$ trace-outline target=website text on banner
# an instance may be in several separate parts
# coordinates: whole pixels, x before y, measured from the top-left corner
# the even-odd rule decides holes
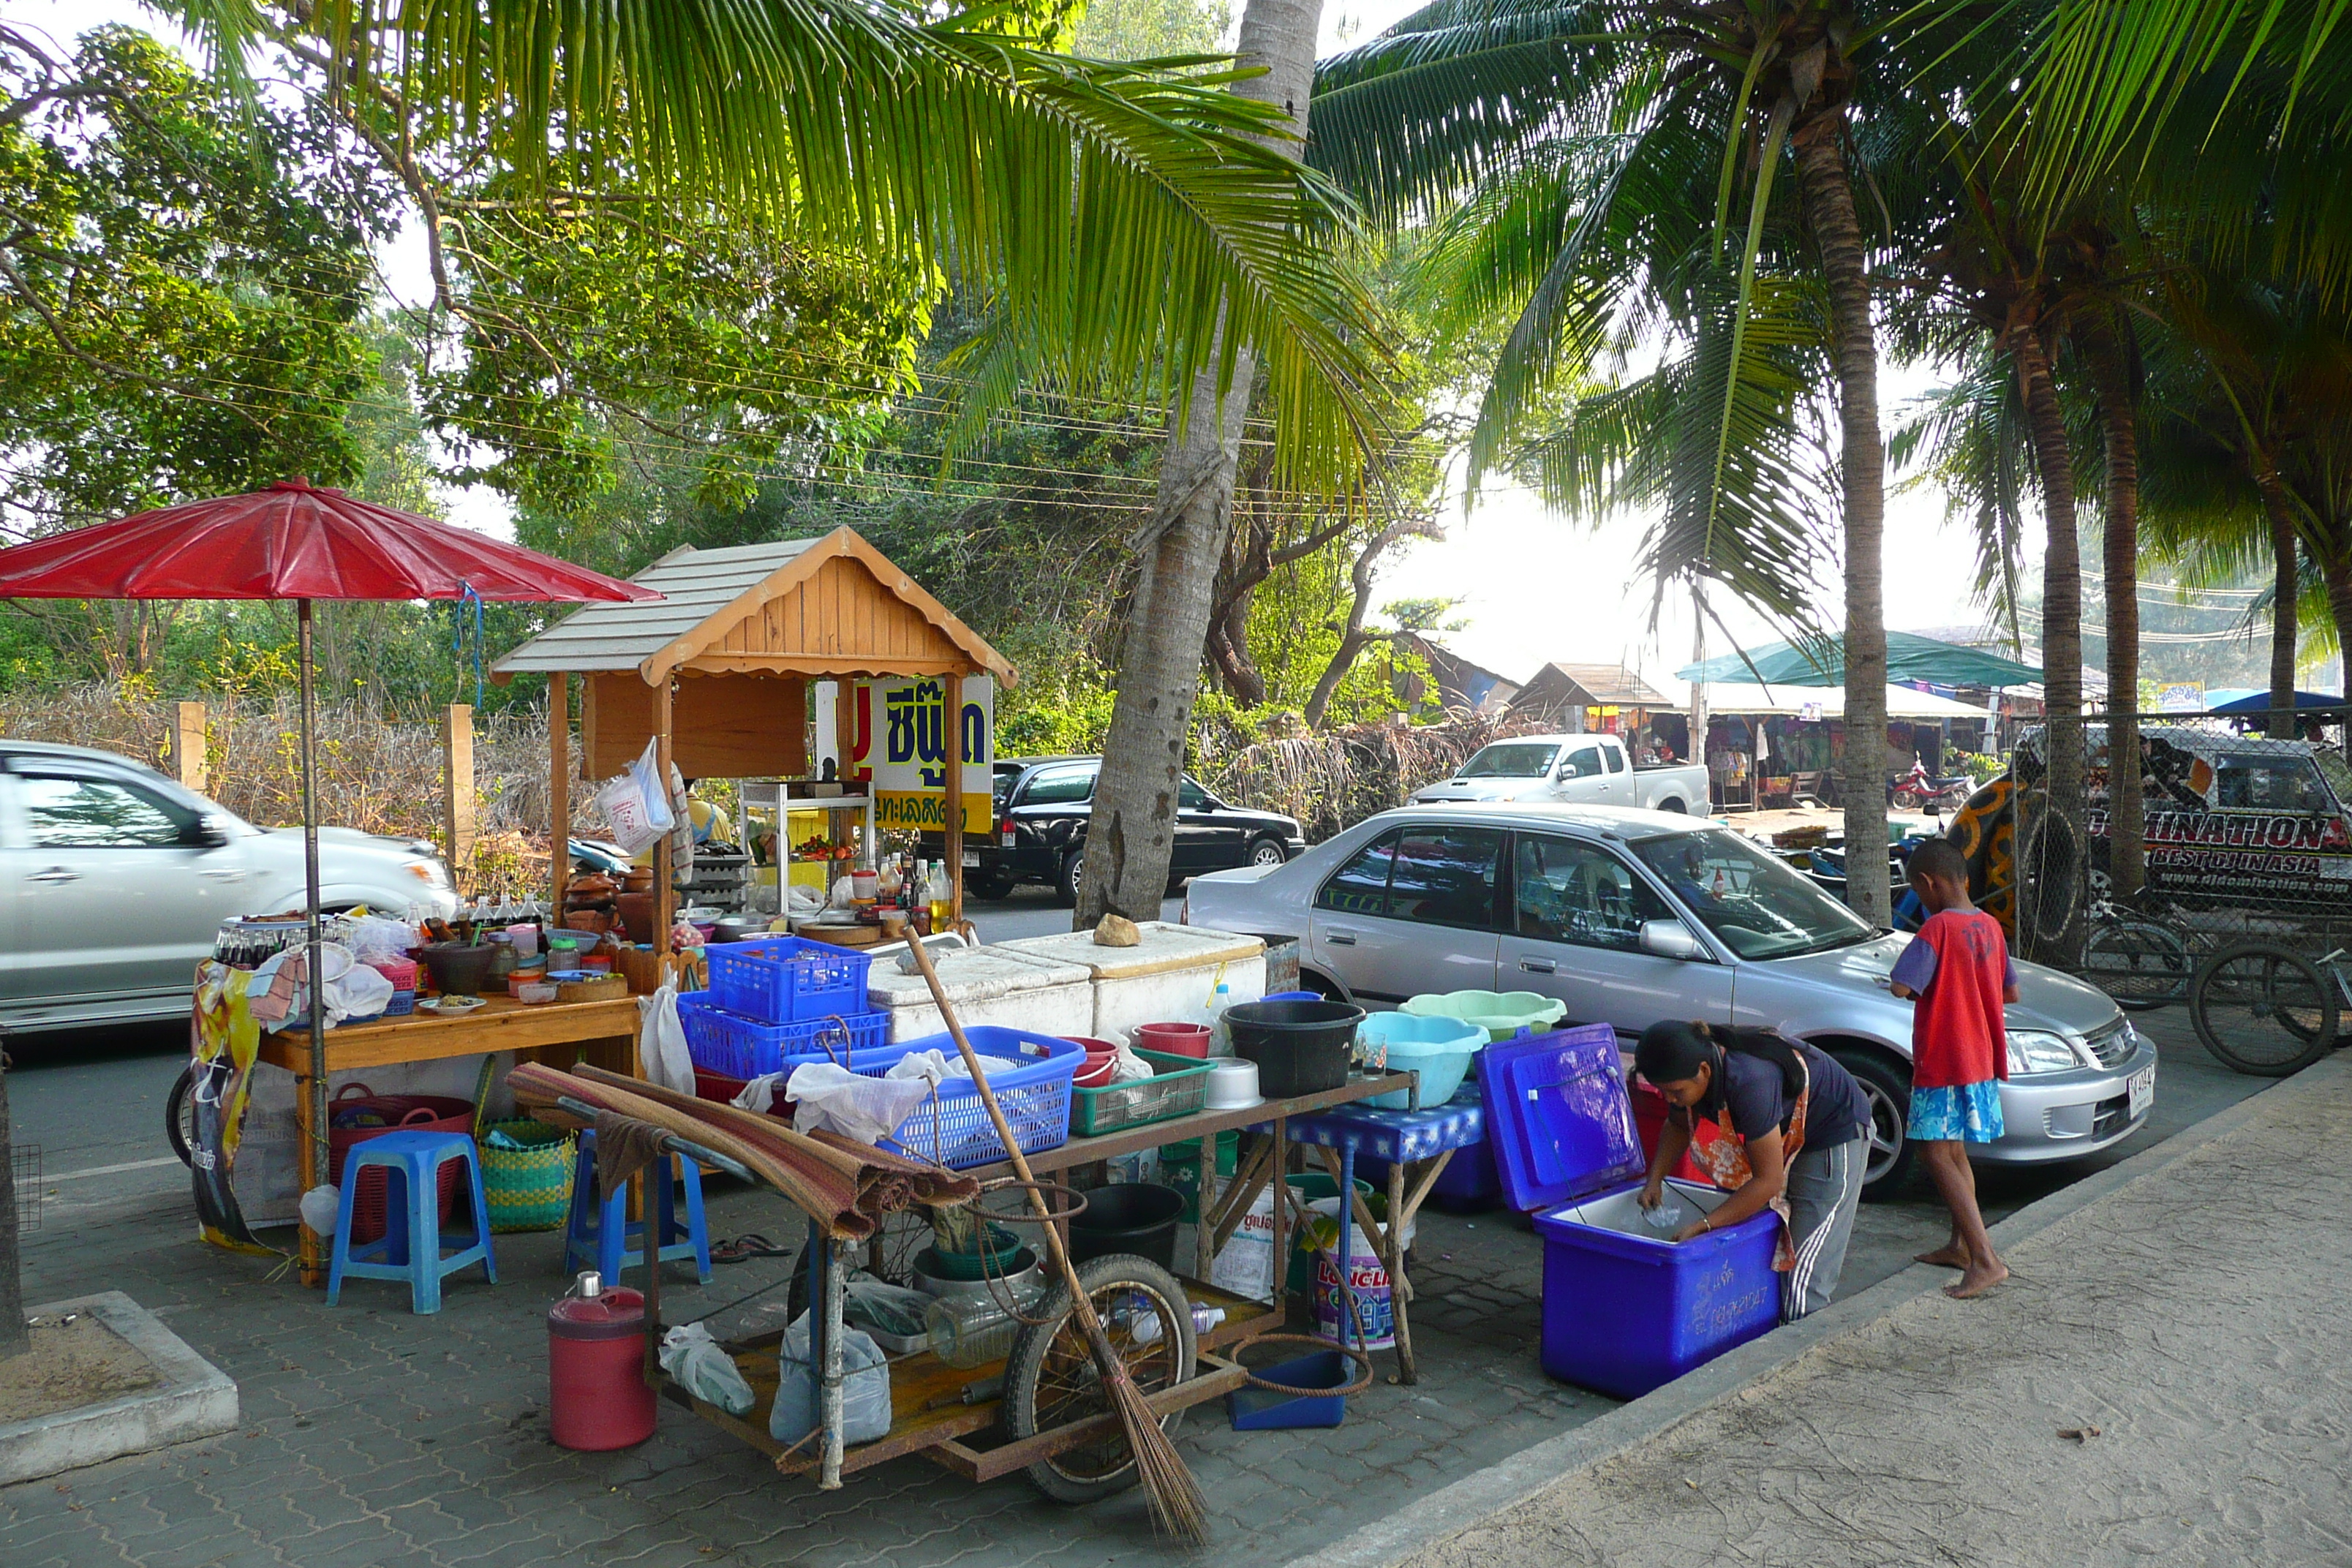
[[[886,829],[940,832],[945,821],[945,779],[949,730],[944,712],[944,682],[935,678],[857,679],[850,690],[852,756],[841,777],[870,784],[877,826]],[[962,745],[964,833],[985,835],[992,826],[993,717],[994,682],[978,675],[962,680],[961,718],[954,727]],[[835,732],[821,687],[817,732],[823,748]]]

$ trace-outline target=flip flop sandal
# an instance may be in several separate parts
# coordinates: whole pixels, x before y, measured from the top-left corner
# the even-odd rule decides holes
[[[713,1244],[709,1251],[713,1264],[734,1264],[759,1258],[789,1256],[789,1249],[779,1247],[761,1234],[751,1233],[740,1237]]]

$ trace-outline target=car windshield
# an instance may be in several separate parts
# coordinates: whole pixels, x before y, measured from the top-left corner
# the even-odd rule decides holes
[[[1636,855],[1663,879],[1678,899],[1738,956],[1748,959],[1779,958],[1849,945],[1871,937],[1871,926],[1778,859],[1725,829],[1654,836],[1632,846]]]
[[[1511,778],[1535,778],[1547,776],[1559,746],[1550,742],[1491,743],[1474,755],[1455,775],[1461,778],[1507,777]]]

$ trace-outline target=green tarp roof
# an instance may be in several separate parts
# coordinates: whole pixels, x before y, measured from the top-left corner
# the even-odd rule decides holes
[[[2041,683],[2042,671],[1978,648],[1946,643],[1908,633],[1888,632],[1888,682],[1900,684],[1919,681],[1952,687],[2011,687]],[[1736,653],[1678,668],[1677,677],[1687,681],[1762,683],[1769,685],[1836,686],[1844,684],[1842,641],[1826,641],[1802,648],[1783,640],[1748,651],[1744,658]]]

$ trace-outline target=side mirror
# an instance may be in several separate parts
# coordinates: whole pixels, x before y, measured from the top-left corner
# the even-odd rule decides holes
[[[1681,921],[1674,920],[1653,920],[1643,922],[1639,929],[1639,947],[1646,954],[1679,961],[1698,961],[1706,957],[1706,951],[1697,938]]]
[[[185,847],[210,849],[225,847],[231,841],[226,825],[216,816],[205,815],[183,826],[178,837],[179,843]]]

